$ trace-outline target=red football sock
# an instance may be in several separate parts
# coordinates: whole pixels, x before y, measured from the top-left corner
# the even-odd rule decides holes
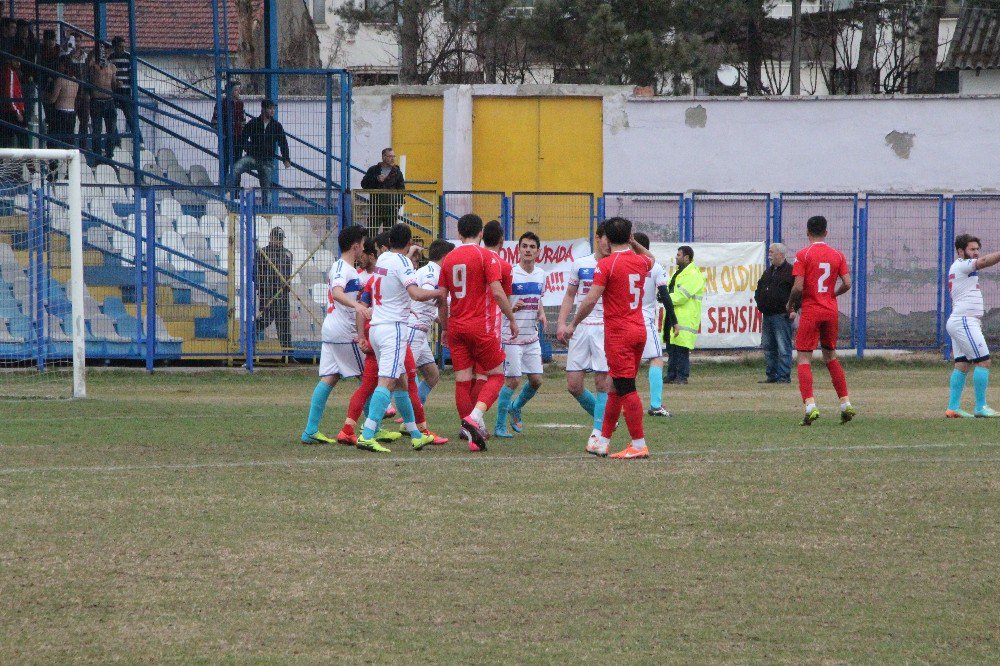
[[[351,424],[345,423],[342,429],[345,434],[349,435],[354,435],[354,428]],[[355,420],[356,423],[356,419],[351,419]]]
[[[486,407],[483,411],[487,410],[495,403],[504,384],[504,376],[501,372],[497,374],[488,376],[478,396],[473,403],[484,403]]]
[[[826,364],[834,387],[837,393],[838,397],[842,400],[847,397],[849,393],[845,374],[838,358],[834,358],[833,360]]]
[[[800,393],[804,403],[808,399],[813,397],[813,380],[811,364],[805,363],[800,363],[797,367],[797,371],[799,382]]]
[[[373,374],[366,371],[362,376],[361,384],[352,395],[349,402],[347,413],[347,418],[353,421],[357,422],[361,416],[366,402],[372,395],[378,384],[377,365]]]
[[[460,418],[467,417],[474,407],[471,396],[473,383],[470,379],[465,381],[456,381],[455,396],[456,405]]]
[[[471,402],[473,406],[479,401],[479,397],[482,390],[485,385],[486,380],[480,379],[475,379],[471,389]]]
[[[631,439],[636,440],[644,438],[643,421],[644,410],[642,401],[637,392],[632,391],[622,399],[624,415],[625,420]]]
[[[426,421],[426,417],[423,405],[420,400],[416,380],[416,373],[408,375],[408,393],[413,407],[416,423],[421,424]]]
[[[604,418],[602,423],[601,434],[605,439],[610,439],[613,435],[622,410],[622,398],[613,390],[609,392],[604,414]]]

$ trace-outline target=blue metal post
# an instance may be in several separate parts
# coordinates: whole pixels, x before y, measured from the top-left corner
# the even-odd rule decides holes
[[[152,217],[155,226],[155,200],[152,215],[148,210],[148,200],[151,195],[146,189],[137,187],[134,191],[133,208],[133,228],[130,230],[134,240],[134,282],[137,325],[135,342],[138,347],[143,337],[145,328],[142,316],[143,290],[144,245],[143,219]]]
[[[857,264],[859,260],[857,252],[857,239],[859,223],[859,206],[857,193],[853,197],[852,226],[851,266],[854,271],[855,284],[857,284]],[[851,345],[856,347],[857,343],[856,333],[857,329],[857,318],[858,314],[857,305],[857,299],[859,288],[850,290],[851,324],[850,337]]]
[[[955,199],[951,199],[945,217],[942,242],[942,259],[939,274],[939,280],[941,284],[941,298],[940,315],[942,329],[946,320],[944,315],[951,312],[952,305],[948,275],[953,249],[957,216]],[[943,352],[945,360],[950,359],[952,353],[951,344],[951,338],[942,331],[943,343]]]
[[[695,203],[694,197],[692,196],[685,200],[686,207],[685,214],[685,231],[681,240],[687,243],[694,242],[694,225]]]
[[[240,263],[240,271],[236,271],[236,262],[234,261],[230,267],[230,279],[237,281],[239,298],[240,342],[240,350],[246,357],[249,347],[249,338],[247,328],[247,298],[242,261]],[[237,221],[238,235],[238,241],[233,255],[242,257],[243,248],[246,248],[247,238],[245,220],[245,193],[240,192],[238,200],[238,217]]]
[[[516,223],[516,199],[513,195],[509,197],[505,194],[502,203],[502,214],[507,222],[511,230],[511,234],[513,235]]]
[[[678,203],[678,242],[683,242],[683,237],[685,225],[686,213],[686,198],[681,194]]]
[[[264,0],[264,31],[265,53],[265,67],[269,70],[266,76],[266,97],[277,103],[279,95],[279,81],[278,76],[275,72],[279,66],[279,55],[278,0]],[[264,202],[264,205],[273,206],[278,197],[277,187],[271,187],[270,193],[271,201]],[[272,172],[272,183],[276,186],[280,183],[280,167],[275,167]]]
[[[341,218],[340,230],[353,224],[353,203],[350,189],[343,189],[341,192],[341,197],[342,201],[341,206],[341,211],[340,220]]]
[[[772,232],[773,242],[778,243],[783,243],[783,198],[779,197],[778,199],[774,200],[772,212]]]
[[[333,169],[333,121],[332,117],[333,113],[332,84],[331,75],[325,75],[325,99],[326,103],[325,130],[325,185],[326,189],[325,198],[327,208],[332,207]]]
[[[345,192],[350,190],[351,172],[350,168],[351,162],[352,96],[352,74],[342,71],[339,75],[340,85],[340,111],[341,115],[340,160],[341,175],[340,177],[341,187]]]
[[[94,26],[94,33],[96,40],[103,42],[107,42],[107,13],[106,2],[95,0],[93,4]],[[135,0],[129,0],[130,8],[134,6]]]
[[[231,150],[226,141],[226,131],[233,128],[228,127],[224,115],[222,71],[220,40],[219,0],[212,0],[213,24],[213,61],[215,72],[215,112],[217,120],[216,127],[217,144],[219,157],[218,162],[218,183],[224,193],[226,185],[228,170],[232,165],[228,164]],[[230,121],[235,123],[235,118]]]
[[[132,137],[131,147],[133,172],[133,196],[138,202],[138,185],[142,183],[141,168],[141,145],[142,141],[138,79],[138,60],[136,56],[137,45],[136,14],[135,0],[129,0],[128,4],[129,26],[129,35],[130,85],[129,114],[132,119],[132,127],[128,128]]]
[[[243,323],[247,328],[248,340],[249,340],[246,366],[249,373],[253,373],[257,337],[256,324],[255,256],[256,244],[255,212],[256,208],[256,192],[252,190],[246,194],[246,223],[248,241],[242,249],[243,253],[244,291],[247,301],[247,316]]]
[[[859,359],[863,358],[867,340],[867,239],[869,216],[869,209],[866,201],[866,207],[859,212],[857,259],[856,263],[858,291],[857,316],[856,320],[858,330],[856,336],[857,345],[856,354]]]
[[[772,201],[769,196],[767,203],[767,209],[765,217],[765,228],[764,232],[765,240],[765,267],[769,266],[769,251],[771,243],[772,225],[772,216],[777,208],[779,207],[777,201]]]
[[[29,213],[28,217],[29,233],[29,300],[32,305],[34,317],[32,322],[35,328],[35,343],[36,367],[39,372],[44,371],[45,367],[46,322],[45,317],[43,288],[43,267],[41,263],[41,253],[39,246],[42,240],[39,230],[39,220],[42,207],[39,195],[41,190],[31,189],[29,196]]]
[[[146,203],[146,252],[145,256],[146,264],[146,299],[145,303],[146,325],[146,369],[148,373],[153,373],[157,342],[156,309],[156,289],[157,281],[156,252],[156,242],[155,189],[149,188]],[[137,306],[136,317],[142,316]]]

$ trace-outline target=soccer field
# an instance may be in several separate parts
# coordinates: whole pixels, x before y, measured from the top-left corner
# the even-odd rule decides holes
[[[651,461],[609,461],[585,455],[586,416],[565,390],[563,374],[553,373],[525,411],[526,433],[511,441],[491,440],[489,452],[470,455],[458,441],[414,454],[405,438],[382,456],[340,446],[304,447],[299,442],[315,371],[205,372],[90,372],[86,402],[0,402],[0,661],[259,661],[536,663],[541,662],[997,662],[1000,658],[998,523],[1000,516],[1000,422],[987,420],[944,420],[949,365],[872,362],[845,364],[859,418],[841,427],[826,373],[816,364],[816,383],[822,417],[813,428],[800,428],[801,410],[796,385],[758,385],[760,365],[695,365],[691,385],[665,388],[665,404],[675,418],[646,421]],[[428,401],[431,428],[453,437],[456,422],[450,373]],[[336,388],[321,429],[336,434],[353,382]],[[625,442],[623,423],[612,449]]]

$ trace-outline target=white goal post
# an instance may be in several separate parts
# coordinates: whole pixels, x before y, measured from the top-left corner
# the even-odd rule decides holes
[[[52,217],[51,212],[56,208],[65,225],[59,232],[68,236],[69,258],[68,298],[71,309],[61,321],[61,334],[71,338],[72,376],[72,398],[86,398],[86,333],[81,172],[83,160],[78,150],[54,149],[22,149],[2,148],[0,152],[0,197],[7,196],[12,203],[9,213],[11,218],[23,216],[27,219],[33,209],[35,217],[43,220],[34,238],[28,230],[26,244],[40,243],[49,253],[50,231],[44,221]],[[48,259],[37,247],[27,247],[38,259],[27,270],[21,281],[38,280],[38,284],[45,284],[43,293],[32,284],[32,293],[42,305],[35,314],[41,326],[36,328],[37,351],[36,375],[45,368],[43,344],[52,339],[50,328],[53,317],[48,304],[53,278],[37,274],[53,269]],[[3,248],[15,272],[22,270],[12,246],[6,244]],[[25,339],[14,336],[4,320],[3,332],[12,347]],[[27,375],[32,369],[29,359],[22,362],[21,372]],[[29,201],[26,211],[22,211],[19,201]],[[71,320],[71,331],[66,330],[66,319]],[[45,301],[39,296],[40,292],[45,294]],[[0,384],[7,379],[0,375]],[[32,397],[39,394],[28,391]],[[17,298],[15,292],[9,298]]]

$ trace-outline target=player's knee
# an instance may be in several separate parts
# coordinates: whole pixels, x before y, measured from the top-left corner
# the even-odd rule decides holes
[[[528,379],[529,384],[533,389],[537,389],[541,387],[542,381],[542,375],[530,375]]]
[[[615,391],[619,396],[625,396],[636,391],[636,383],[634,378],[613,378],[612,380]]]
[[[519,382],[518,378],[511,377],[505,379],[505,384],[509,389],[514,390],[518,388]]]
[[[977,367],[991,368],[991,358],[988,356],[976,362]]]

